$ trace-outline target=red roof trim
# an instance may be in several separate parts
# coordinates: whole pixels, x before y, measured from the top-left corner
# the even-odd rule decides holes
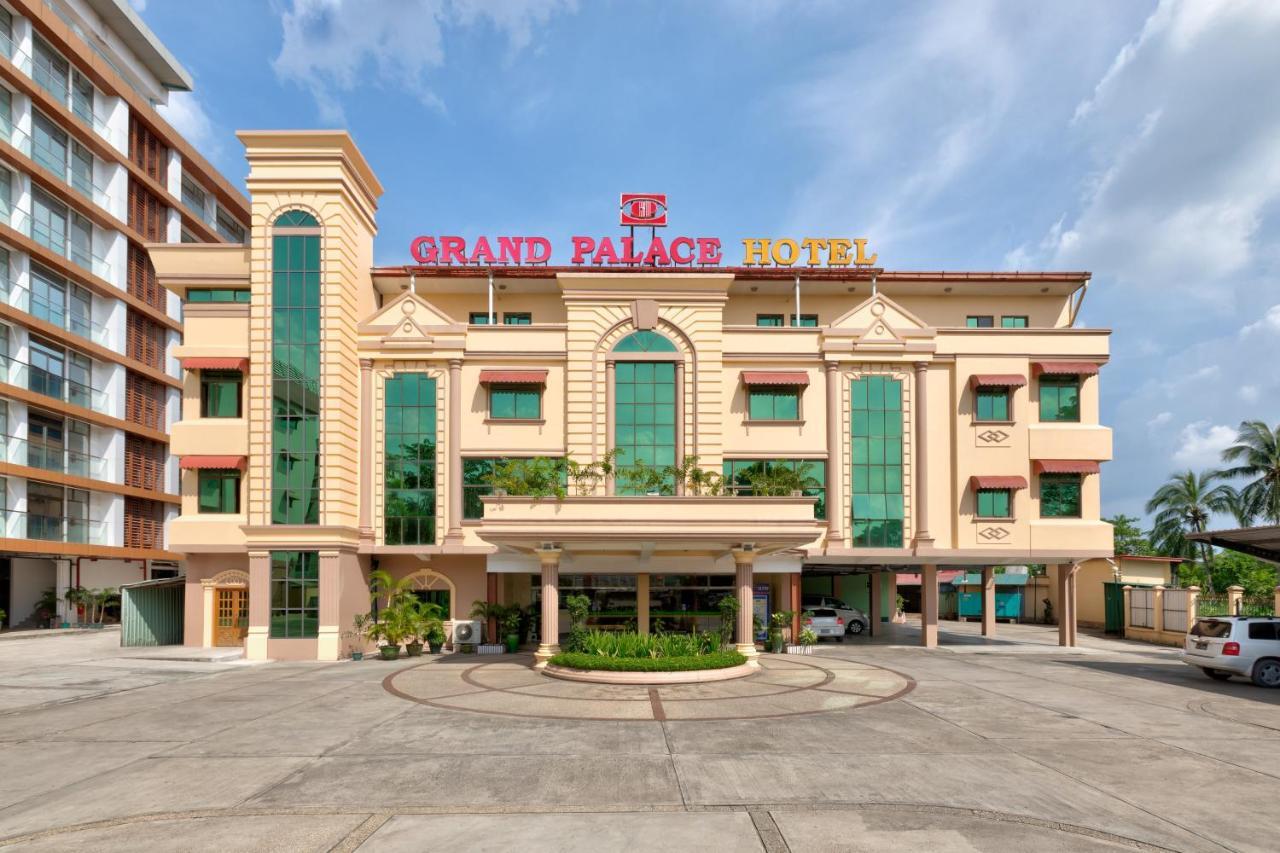
[[[1026,386],[1027,378],[1018,374],[974,374],[970,380],[971,388],[988,387],[1004,387],[1009,388]]]
[[[481,370],[479,382],[483,384],[515,384],[546,385],[548,370]]]
[[[975,475],[970,477],[970,485],[973,490],[984,489],[1024,489],[1028,487],[1027,481],[1024,477],[1015,475]]]
[[[1101,366],[1097,363],[1089,362],[1034,362],[1032,366],[1034,375],[1097,375]]]
[[[247,460],[245,456],[220,455],[185,455],[180,458],[180,468],[188,470],[233,470],[245,471]]]
[[[1100,473],[1100,464],[1096,461],[1072,460],[1036,460],[1034,464],[1037,474],[1075,473],[1084,474],[1095,474]]]
[[[743,371],[741,375],[742,383],[749,386],[782,386],[801,387],[810,385],[809,375],[802,371]]]
[[[249,358],[225,357],[185,357],[180,359],[183,369],[217,369],[246,371],[249,363]]]

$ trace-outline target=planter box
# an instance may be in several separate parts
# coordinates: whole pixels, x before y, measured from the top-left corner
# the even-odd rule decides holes
[[[481,644],[476,647],[477,654],[503,654],[506,650],[505,645],[501,644]]]
[[[813,646],[797,645],[787,645],[785,648],[785,654],[804,655],[811,655],[813,652]]]

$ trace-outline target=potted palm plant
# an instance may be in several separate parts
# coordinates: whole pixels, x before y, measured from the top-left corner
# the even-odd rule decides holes
[[[499,624],[504,640],[507,652],[514,654],[519,650],[520,642],[520,629],[522,617],[522,608],[515,603],[504,608],[503,612],[499,619]]]
[[[357,613],[353,618],[352,629],[343,634],[349,641],[350,656],[353,661],[362,661],[364,653],[361,641],[366,637],[368,627],[373,620],[371,614],[363,614]]]
[[[480,600],[474,600],[469,616],[473,619],[480,620],[487,626],[491,620],[497,623],[499,632],[505,630],[502,620],[508,610],[505,606],[497,603]],[[496,638],[486,637],[487,642],[479,644],[475,650],[481,654],[492,654],[501,653],[505,647],[501,644],[493,642]]]
[[[440,653],[446,638],[443,622],[439,619],[433,619],[427,629],[426,638],[428,644],[429,652],[434,655]]]
[[[767,636],[769,652],[777,654],[782,653],[784,648],[784,629],[788,630],[795,616],[795,611],[776,611],[770,615],[770,626]]]

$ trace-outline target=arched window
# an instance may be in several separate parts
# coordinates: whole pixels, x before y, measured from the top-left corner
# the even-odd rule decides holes
[[[319,224],[313,215],[297,210],[285,212],[275,220],[272,238],[272,405],[273,431],[271,501],[273,524],[319,524],[320,482],[321,253]]]
[[[664,494],[674,493],[674,483],[671,477],[636,477],[637,473],[676,464],[676,425],[677,417],[675,344],[665,336],[649,330],[641,330],[624,337],[612,350],[617,357],[614,367],[614,425],[613,446],[621,451],[617,460],[618,472],[615,488],[617,494],[644,494],[656,488]]]
[[[614,352],[623,353],[632,353],[655,352],[671,353],[678,352],[675,344],[668,338],[658,333],[647,330],[642,330],[633,333],[620,340],[614,348]]]

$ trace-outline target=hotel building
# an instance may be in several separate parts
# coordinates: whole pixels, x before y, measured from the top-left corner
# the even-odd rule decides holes
[[[591,596],[594,621],[685,628],[700,624],[724,593],[740,596],[738,640],[752,655],[752,611],[798,610],[804,593],[833,591],[866,607],[876,625],[890,614],[896,571],[923,575],[923,644],[937,643],[938,568],[1036,564],[1057,565],[1061,643],[1074,644],[1073,573],[1082,560],[1112,555],[1112,529],[1099,518],[1099,464],[1111,456],[1111,432],[1098,423],[1099,371],[1108,358],[1108,331],[1076,327],[1088,274],[904,272],[876,268],[448,266],[372,267],[379,179],[343,132],[240,132],[250,167],[251,228],[247,245],[151,245],[160,283],[185,300],[212,287],[236,292],[236,299],[189,313],[183,347],[183,417],[171,434],[182,471],[182,512],[169,526],[169,547],[186,555],[185,643],[245,646],[249,659],[336,659],[348,651],[351,619],[369,609],[369,574],[375,568],[403,578],[461,622],[477,600],[535,605],[540,660],[545,660],[567,628],[561,602],[572,591]],[[688,457],[729,484],[723,495],[662,477],[642,488],[622,476],[568,484],[565,496],[495,495],[490,475],[507,458],[566,457],[587,464],[617,449],[620,466],[677,464]],[[781,496],[751,495],[752,474],[771,468],[798,470],[804,487]]]
[[[179,555],[166,547],[164,527],[180,510],[178,468],[169,451],[169,429],[180,413],[182,376],[175,352],[182,335],[182,302],[159,286],[145,246],[155,242],[237,244],[245,239],[249,204],[156,112],[171,91],[190,89],[191,78],[123,0],[3,0],[0,5],[0,357],[0,518],[0,608],[8,612],[8,626],[36,626],[35,611],[45,590],[57,589],[59,622],[76,622],[76,612],[61,598],[69,587],[105,588],[180,572]],[[218,292],[189,293],[193,314]]]

